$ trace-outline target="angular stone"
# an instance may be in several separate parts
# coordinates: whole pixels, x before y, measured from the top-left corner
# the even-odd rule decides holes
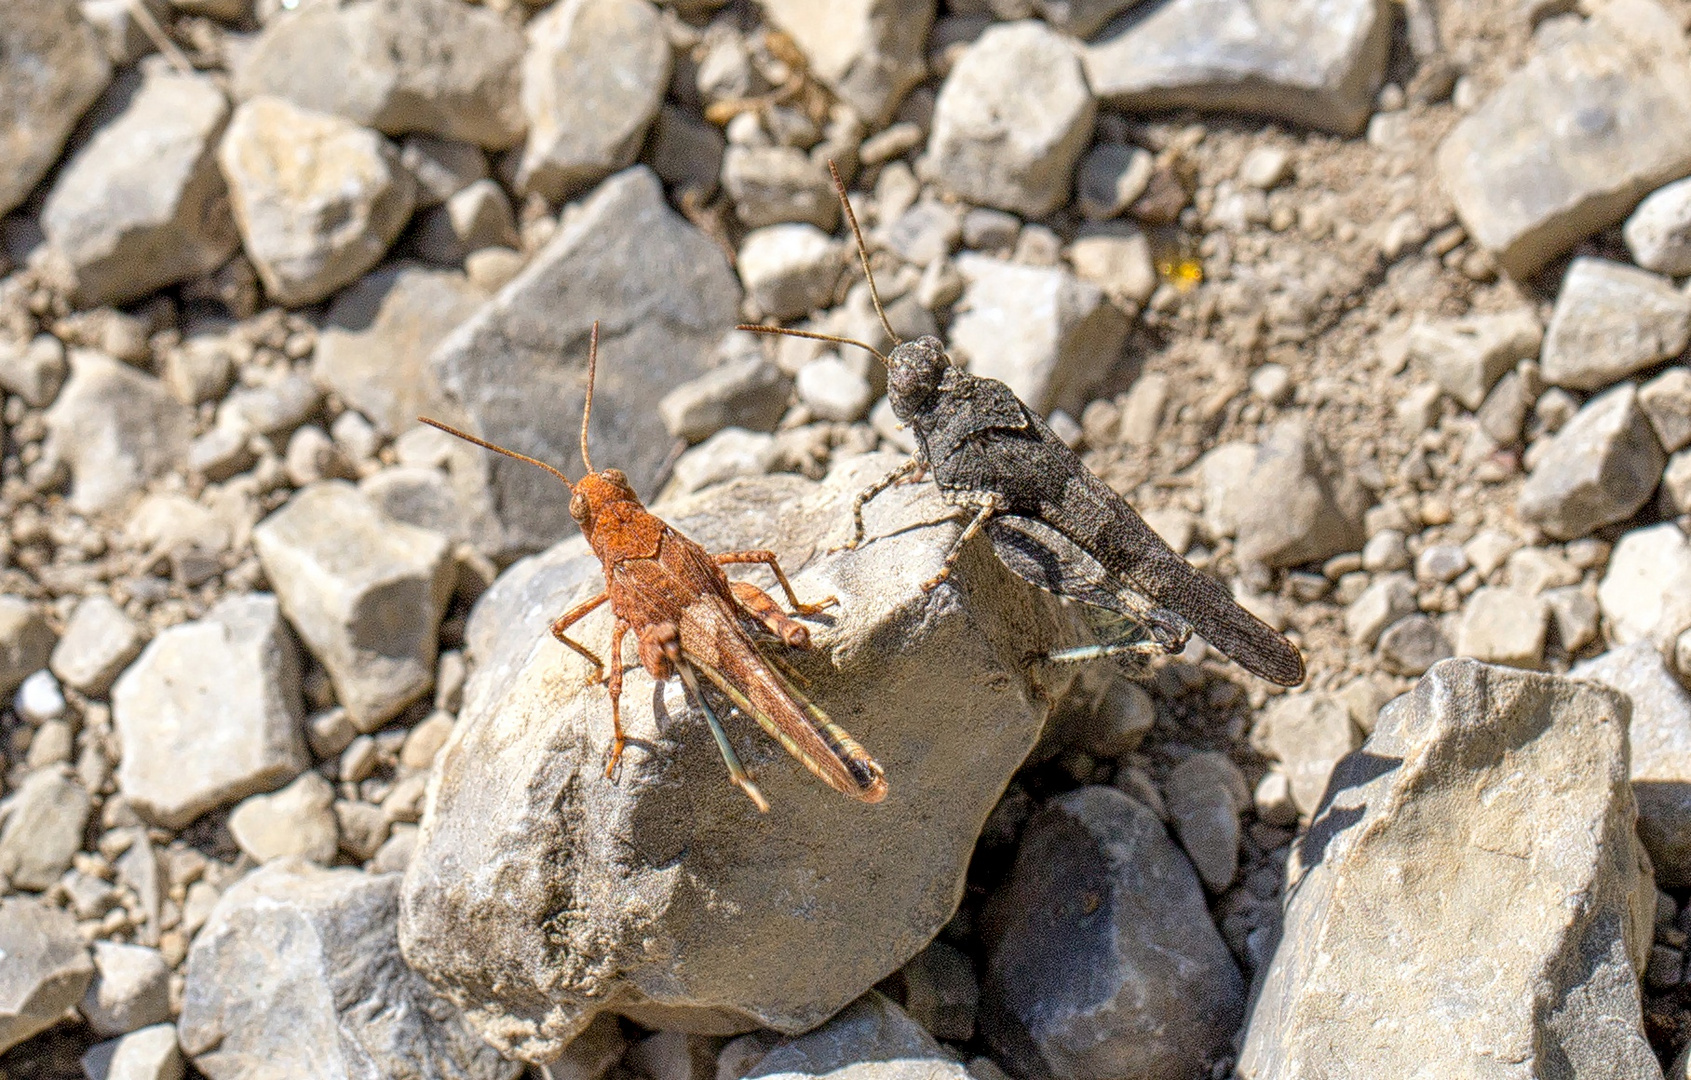
[[[786,321],[830,304],[843,266],[844,248],[816,226],[800,223],[788,223],[755,230],[745,236],[736,260],[736,268],[748,297],[763,315]]]
[[[291,784],[271,794],[250,796],[234,808],[229,817],[230,832],[240,849],[258,863],[267,863],[283,857],[296,856],[321,865],[332,862],[339,846],[338,824],[334,811],[334,788],[316,771],[307,771]]]
[[[874,398],[872,387],[863,368],[833,352],[828,352],[805,364],[795,376],[795,389],[800,402],[809,408],[817,419],[845,423],[855,422],[865,416]]]
[[[66,627],[64,635],[54,647],[48,664],[53,673],[68,686],[92,697],[103,698],[123,669],[138,655],[146,641],[146,632],[107,596],[98,594],[80,600]]]
[[[1458,121],[1439,148],[1437,162],[1445,186],[1469,235],[1515,277],[1524,278],[1589,235],[1624,218],[1648,192],[1691,171],[1691,55],[1674,15],[1653,0],[1610,0],[1583,21],[1555,21],[1541,37],[1541,48],[1479,107]]]
[[[0,1051],[7,1050],[63,1019],[66,1013],[80,1001],[95,971],[72,915],[31,898],[9,897],[0,900],[0,953],[7,961],[0,965]]]
[[[1236,536],[1238,557],[1273,567],[1287,567],[1323,560],[1338,553],[1357,550],[1363,542],[1361,517],[1369,498],[1353,475],[1344,470],[1318,433],[1297,419],[1286,419],[1271,426],[1260,445],[1228,444],[1211,451],[1200,461],[1205,487],[1205,518],[1213,535]]]
[[[1389,673],[1404,676],[1419,676],[1440,660],[1448,658],[1455,654],[1436,621],[1430,616],[1417,612],[1396,621],[1380,635],[1378,649],[1381,665]]]
[[[814,1026],[917,953],[952,914],[979,828],[1073,672],[1017,667],[1033,641],[1060,638],[1053,603],[987,559],[958,562],[954,590],[920,591],[961,526],[929,487],[898,487],[870,505],[867,524],[874,541],[851,553],[821,554],[844,538],[853,495],[899,460],[892,454],[846,458],[822,485],[788,475],[733,482],[657,511],[708,549],[769,546],[794,568],[817,556],[792,582],[801,599],[838,595],[833,622],[811,621],[816,651],[788,654],[809,680],[810,694],[878,758],[892,790],[885,803],[865,807],[827,788],[735,713],[721,712],[730,736],[773,808],[764,828],[745,829],[754,809],[726,780],[718,752],[676,680],[656,689],[640,667],[627,671],[621,714],[630,736],[618,784],[601,779],[610,733],[607,701],[584,660],[545,637],[546,622],[598,585],[598,564],[578,537],[507,571],[480,602],[465,639],[474,669],[457,726],[441,753],[407,882],[401,934],[408,961],[463,1002],[478,1030],[508,1052],[530,1059],[551,1058],[603,1008],[682,1032],[729,1033],[760,1025],[796,1032]],[[677,847],[637,823],[685,812],[691,840]],[[575,626],[577,639],[602,650],[612,620],[604,609]],[[566,892],[586,918],[547,921]],[[863,846],[859,829],[871,820],[886,843]],[[499,964],[469,941],[502,941]],[[962,712],[980,719],[966,728],[939,721]],[[851,876],[820,871],[845,860],[858,868]],[[804,896],[805,918],[793,919],[793,896]],[[948,612],[942,620],[925,615],[936,602]],[[580,983],[557,978],[561,971],[583,972]]]
[[[183,1080],[184,1062],[179,1048],[174,1023],[159,1023],[90,1047],[81,1060],[85,1074],[92,1080]]]
[[[722,182],[739,220],[749,228],[755,229],[786,222],[805,222],[827,231],[835,227],[839,212],[838,198],[824,165],[813,161],[803,152],[791,147],[748,147],[728,146],[723,159]]]
[[[253,530],[253,546],[290,622],[330,676],[338,700],[360,731],[373,731],[431,688],[437,651],[437,628],[453,586],[454,569],[446,536],[386,517],[350,483],[329,479],[303,489]]]
[[[690,494],[706,487],[740,477],[762,476],[772,471],[777,451],[773,435],[728,426],[679,456],[673,472],[672,488],[666,488],[667,494]]]
[[[208,810],[284,784],[310,765],[302,734],[303,717],[298,656],[274,595],[257,593],[230,597],[216,604],[204,618],[161,631],[113,687],[113,723],[121,750],[117,784],[131,807],[147,822],[178,830]]]
[[[517,173],[517,186],[524,192],[538,192],[554,202],[570,197],[634,162],[670,82],[670,47],[656,9],[644,0],[564,0],[545,9],[527,25],[528,47],[522,63],[521,102],[530,128]]]
[[[1264,755],[1279,761],[1291,783],[1291,796],[1299,812],[1306,818],[1313,816],[1327,787],[1335,763],[1359,745],[1360,739],[1346,706],[1333,695],[1322,693],[1309,693],[1280,698],[1259,717],[1251,732],[1251,745]]]
[[[158,380],[102,354],[76,348],[70,352],[71,377],[45,416],[49,435],[48,454],[66,462],[72,475],[70,504],[85,515],[118,508],[148,482],[185,464],[193,427],[193,412],[174,398]]]
[[[1668,279],[1619,263],[1588,257],[1574,259],[1563,280],[1544,341],[1541,363],[1544,379],[1551,384],[1578,390],[1598,390],[1679,353],[1691,339],[1691,298],[1678,291]]]
[[[230,112],[222,92],[210,79],[150,65],[140,86],[121,112],[95,132],[58,175],[42,211],[41,226],[51,249],[79,302],[90,306],[127,302],[179,281],[199,277],[217,268],[236,250],[239,241],[214,152]]]
[[[525,49],[521,33],[500,12],[452,0],[355,0],[346,3],[289,5],[267,23],[236,72],[235,95],[243,101],[265,95],[284,98],[305,109],[326,113],[393,135],[420,132],[498,150],[519,143],[526,125],[518,99],[519,67]]]
[[[1683,888],[1691,884],[1691,698],[1652,644],[1643,641],[1611,650],[1594,659],[1580,663],[1569,672],[1571,677],[1592,680],[1624,693],[1632,703],[1629,736],[1632,789],[1638,805],[1638,837],[1650,854],[1658,885],[1665,888]]]
[[[1639,404],[1648,419],[1660,445],[1667,453],[1672,454],[1691,444],[1691,368],[1671,367],[1659,376],[1642,385],[1639,390]]]
[[[1418,605],[1414,582],[1410,575],[1399,571],[1378,576],[1347,608],[1345,614],[1346,631],[1353,642],[1366,648],[1373,647],[1384,630],[1394,623],[1414,613]]]
[[[934,17],[933,0],[852,0],[848,3],[815,4],[804,0],[768,0],[762,6],[767,18],[791,37],[805,55],[812,73],[874,129],[883,126],[905,95],[926,73],[925,54],[928,33]]]
[[[657,408],[670,435],[696,444],[730,426],[759,431],[772,430],[786,409],[792,389],[791,380],[755,351],[747,355],[731,356],[719,366],[669,391],[660,401]]]
[[[1440,388],[1470,411],[1479,409],[1495,383],[1521,360],[1537,357],[1545,332],[1532,308],[1520,307],[1501,313],[1434,321],[1416,321],[1409,330],[1408,354],[1423,365]]]
[[[1557,434],[1535,465],[1519,492],[1518,509],[1523,518],[1541,526],[1549,536],[1562,541],[1581,537],[1602,526],[1628,518],[1647,502],[1661,478],[1666,459],[1639,405],[1637,387],[1627,382],[1590,399]]]
[[[1245,1010],[1245,986],[1236,964],[1210,917],[1199,878],[1154,813],[1114,788],[1091,786],[1069,792],[1048,802],[1025,826],[1010,878],[992,902],[995,933],[983,979],[980,1026],[996,1057],[1018,1076],[1051,1076],[1095,1080],[1111,1077],[1175,1078],[1205,1074],[1205,1063],[1225,1055]]]
[[[8,0],[6,18],[0,25],[0,112],[0,159],[8,163],[0,173],[0,217],[21,205],[56,162],[65,143],[83,115],[110,82],[112,66],[95,30],[79,15],[76,6],[63,0]]]
[[[301,108],[282,98],[266,96],[245,101],[235,112],[217,153],[243,244],[268,294],[284,305],[300,306],[318,301],[359,278],[380,260],[411,216],[416,182],[400,164],[397,150],[380,135],[335,115]]]
[[[414,425],[419,414],[453,421],[449,402],[437,384],[427,357],[453,329],[476,312],[488,297],[458,272],[425,268],[411,263],[397,263],[370,274],[335,296],[312,358],[312,375],[387,434],[396,434]]]
[[[972,1074],[911,1017],[880,993],[871,991],[845,1008],[818,1029],[778,1043],[759,1058],[746,1076],[746,1080],[815,1080],[844,1073],[884,1080],[970,1080]]]
[[[1243,0],[1173,0],[1138,20],[1123,20],[1082,49],[1087,79],[1101,102],[1134,111],[1189,107],[1207,111],[1239,111],[1279,118],[1340,134],[1359,135],[1372,110],[1374,92],[1383,78],[1393,20],[1378,0],[1315,0],[1299,3],[1262,5]]]
[[[1283,931],[1248,1024],[1238,1072],[1248,1080],[1301,1075],[1300,1062],[1319,1062],[1332,1080],[1401,1076],[1532,1076],[1552,1056],[1569,1075],[1654,1077],[1659,1069],[1642,1032],[1636,971],[1648,947],[1653,906],[1633,832],[1633,798],[1627,781],[1625,703],[1613,692],[1560,678],[1493,668],[1468,660],[1447,660],[1433,667],[1412,693],[1385,707],[1367,745],[1338,766],[1328,807],[1293,847]]]
[[[667,207],[657,176],[641,166],[611,177],[578,206],[555,236],[503,290],[444,340],[428,361],[438,383],[477,435],[548,462],[574,477],[582,473],[577,442],[591,323],[601,321],[600,358],[595,395],[599,420],[590,438],[590,452],[599,465],[622,468],[638,491],[646,493],[668,453],[669,440],[654,406],[668,389],[703,372],[722,333],[735,322],[740,303],[739,284],[717,245]],[[495,457],[489,462],[493,496],[513,549],[537,550],[574,528],[567,514],[567,499],[555,479],[522,462]]]
[[[1541,667],[1547,631],[1547,607],[1539,597],[1519,589],[1483,586],[1469,596],[1463,611],[1456,644],[1457,655],[1474,658],[1483,662],[1518,668],[1535,669]]]
[[[1662,649],[1671,649],[1679,633],[1691,624],[1691,540],[1671,521],[1629,531],[1615,546],[1598,590],[1598,601],[1615,643],[1623,645],[1647,639]]]
[[[1237,873],[1241,830],[1239,814],[1251,805],[1250,791],[1242,774],[1225,753],[1207,752],[1192,755],[1175,768],[1164,783],[1165,805],[1173,831],[1208,890],[1219,893],[1232,883]]]
[[[1663,501],[1673,513],[1681,515],[1691,513],[1691,450],[1683,450],[1670,456],[1662,477],[1661,494]]]
[[[423,217],[416,233],[417,250],[428,261],[447,265],[460,264],[471,252],[490,247],[519,248],[521,244],[509,198],[498,184],[489,178],[474,181]]]
[[[1657,189],[1641,202],[1624,223],[1622,234],[1627,247],[1637,265],[1647,270],[1674,277],[1691,275],[1691,179],[1675,181]]]
[[[1159,281],[1150,252],[1149,242],[1142,230],[1123,223],[1109,223],[1102,226],[1083,228],[1067,251],[1069,261],[1080,280],[1099,286],[1117,305],[1141,307],[1148,301]]]
[[[81,1012],[95,1032],[104,1038],[119,1035],[171,1020],[169,985],[170,967],[157,949],[98,940],[93,947],[95,977],[82,1001]]]
[[[924,167],[941,186],[963,200],[1038,218],[1068,200],[1073,169],[1091,134],[1097,107],[1071,43],[1038,21],[992,26],[962,52],[942,85],[937,100]]]
[[[908,1015],[935,1037],[957,1042],[966,1042],[974,1036],[980,991],[971,958],[959,949],[936,940],[903,967],[897,976],[903,984],[905,1009]]]
[[[1112,218],[1122,213],[1145,193],[1155,167],[1155,157],[1145,148],[1117,143],[1100,142],[1094,145],[1081,161],[1075,183],[1076,189],[1075,197],[1085,217],[1096,221]]]
[[[0,339],[0,390],[19,396],[32,408],[43,408],[51,404],[62,386],[68,372],[63,343],[49,334],[39,334],[28,340]]]
[[[179,1027],[180,1046],[209,1080],[235,1080],[263,1067],[281,1075],[343,1080],[381,1076],[407,1076],[425,1080],[514,1080],[521,1066],[501,1058],[466,1027],[458,1013],[404,965],[394,934],[400,878],[348,869],[325,870],[296,859],[281,859],[245,876],[224,894],[188,953]]]
[[[73,856],[82,847],[83,835],[91,810],[91,800],[86,790],[55,765],[35,769],[0,805],[0,876],[16,888],[37,891],[49,889],[69,867]]]
[[[962,253],[955,262],[967,285],[948,337],[954,356],[974,374],[1002,380],[1035,411],[1046,414],[1057,408],[1080,413],[1090,390],[1109,372],[1126,337],[1127,319],[1098,286],[1082,280],[1061,268],[1028,266],[973,253]]]
[[[27,677],[45,666],[55,645],[56,636],[41,612],[26,598],[0,593],[0,699],[9,700],[12,694]]]

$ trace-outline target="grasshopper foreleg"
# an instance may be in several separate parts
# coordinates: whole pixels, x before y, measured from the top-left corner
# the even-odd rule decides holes
[[[609,597],[608,591],[602,591],[597,595],[579,603],[557,619],[551,626],[551,632],[555,638],[588,660],[594,667],[595,671],[591,681],[598,681],[604,677],[605,665],[598,656],[586,647],[565,634],[566,629],[603,604]]]
[[[718,565],[745,564],[766,564],[772,571],[795,613],[803,615],[813,615],[838,604],[837,597],[829,597],[815,604],[800,603],[774,552],[766,550],[748,550],[744,551],[718,553],[714,558]],[[758,593],[768,600],[767,594]]]
[[[908,475],[927,466],[920,455],[912,455],[910,458],[873,484],[859,492],[853,503],[853,536],[849,542],[830,549],[830,553],[858,548],[864,540],[865,530],[863,515],[866,504]]]

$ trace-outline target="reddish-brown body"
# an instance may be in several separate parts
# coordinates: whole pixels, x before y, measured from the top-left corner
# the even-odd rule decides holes
[[[605,773],[614,771],[625,742],[620,715],[624,637],[634,634],[640,663],[656,681],[677,675],[705,712],[734,781],[764,810],[768,804],[747,776],[691,673],[695,667],[817,776],[837,790],[866,802],[880,802],[888,789],[881,769],[859,745],[804,696],[777,664],[764,654],[756,635],[768,632],[795,649],[809,647],[809,630],[782,611],[769,595],[747,582],[729,582],[722,565],[758,562],[769,566],[796,613],[813,615],[836,602],[832,598],[815,605],[800,604],[773,552],[758,550],[711,554],[646,509],[620,470],[590,471],[573,484],[549,466],[424,418],[426,422],[483,446],[547,468],[572,488],[569,510],[601,562],[607,588],[568,610],[550,628],[556,638],[589,660],[606,683],[612,706],[614,745]],[[609,664],[564,631],[608,600],[614,617]],[[596,353],[596,326],[590,358],[588,406],[584,410],[582,440],[583,461]]]

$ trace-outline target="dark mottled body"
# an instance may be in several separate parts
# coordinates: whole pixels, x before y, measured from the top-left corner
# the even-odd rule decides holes
[[[998,499],[983,527],[1008,566],[1023,577],[1054,592],[1138,618],[1165,648],[1178,648],[1191,628],[1246,669],[1280,685],[1296,685],[1305,677],[1301,654],[1287,639],[1240,607],[1221,584],[1195,569],[1161,539],[1121,496],[1108,487],[1001,381],[973,376],[950,362],[939,339],[926,337],[897,346],[888,357],[890,398],[895,414],[911,428],[936,485],[954,502],[975,509],[989,493]],[[1126,590],[1148,599],[1156,608],[1136,603]]]

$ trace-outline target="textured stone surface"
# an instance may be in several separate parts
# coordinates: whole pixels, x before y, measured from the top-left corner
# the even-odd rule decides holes
[[[223,93],[211,79],[148,66],[140,86],[123,110],[95,133],[68,163],[52,187],[42,213],[41,227],[78,301],[90,305],[128,302],[181,280],[197,277],[219,267],[238,247],[238,238],[214,152],[230,112]]]
[[[824,164],[813,161],[803,152],[791,147],[751,147],[734,145],[728,147],[723,158],[722,183],[734,205],[736,216],[746,227],[755,229],[786,222],[805,222],[823,229],[833,229],[839,216],[838,198]]]
[[[527,26],[528,47],[523,60],[521,102],[530,128],[516,177],[519,188],[559,202],[634,162],[669,83],[671,56],[657,10],[645,0],[563,0],[547,8]]]
[[[70,353],[71,376],[47,414],[50,454],[67,463],[72,477],[70,504],[83,514],[116,509],[141,490],[146,483],[184,463],[192,433],[193,413],[167,391],[160,381],[100,353],[77,348]]]
[[[94,1031],[103,1037],[110,1037],[168,1021],[171,1017],[169,990],[170,967],[158,950],[146,946],[99,941],[92,946],[95,977],[82,1001],[81,1011]]]
[[[959,58],[938,93],[925,165],[943,187],[964,200],[1038,218],[1068,200],[1073,169],[1091,134],[1096,106],[1071,43],[1037,21],[1025,21],[989,28]]]
[[[412,426],[420,414],[452,422],[447,403],[427,362],[431,351],[458,325],[477,311],[487,297],[460,273],[400,263],[377,270],[338,294],[331,305],[312,360],[312,374],[383,431],[394,435]]]
[[[8,163],[0,173],[0,216],[22,203],[58,158],[66,140],[86,110],[104,90],[111,76],[111,63],[94,29],[78,15],[75,5],[59,0],[10,0],[0,30],[0,118],[0,159]]]
[[[471,252],[492,247],[515,249],[521,245],[510,200],[501,187],[491,179],[479,179],[452,195],[440,206],[427,213],[420,222],[416,236],[417,251],[428,261],[445,265],[461,264]]]
[[[1274,703],[1256,722],[1250,736],[1252,746],[1266,756],[1279,761],[1290,782],[1292,799],[1298,811],[1307,818],[1314,814],[1326,789],[1335,764],[1359,745],[1360,737],[1343,702],[1331,694],[1311,693],[1285,697]]]
[[[1238,556],[1270,566],[1292,566],[1360,548],[1362,540],[1361,515],[1369,499],[1352,474],[1342,468],[1318,433],[1299,421],[1287,419],[1272,425],[1259,445],[1232,443],[1214,449],[1201,460],[1205,494],[1205,515],[1212,534],[1236,536]]]
[[[335,115],[393,135],[421,132],[495,149],[509,148],[520,140],[525,125],[518,99],[518,67],[524,51],[521,33],[498,12],[456,0],[355,0],[346,3],[300,4],[268,21],[236,74],[235,91],[242,100],[268,95],[285,98],[304,108]]]
[[[1644,269],[1675,277],[1691,274],[1691,178],[1670,183],[1656,190],[1643,200],[1627,219],[1622,230],[1625,243],[1635,262]]]
[[[117,776],[119,790],[144,820],[171,829],[180,829],[205,811],[284,784],[310,765],[302,734],[303,715],[298,657],[274,596],[259,593],[224,599],[203,618],[161,631],[117,682],[113,691],[113,719],[122,754]]]
[[[49,334],[38,334],[31,338],[14,340],[9,337],[0,337],[0,388],[23,399],[31,408],[43,408],[51,403],[61,388],[69,370],[63,343]]]
[[[746,1080],[804,1080],[872,1076],[877,1080],[969,1080],[972,1074],[906,1013],[880,993],[871,990],[814,1031],[777,1043],[757,1060]]]
[[[578,539],[510,569],[480,601],[466,638],[474,669],[458,725],[439,757],[406,887],[401,936],[408,960],[449,992],[485,1036],[525,1058],[548,1058],[603,1009],[676,1031],[736,1032],[760,1025],[796,1032],[812,1027],[909,959],[953,913],[978,830],[1072,672],[1021,668],[1029,651],[1071,634],[1046,596],[1022,586],[984,553],[965,554],[948,588],[920,592],[959,527],[929,486],[896,488],[869,507],[869,544],[807,564],[845,536],[853,493],[897,461],[884,453],[849,459],[821,486],[790,475],[742,480],[659,510],[707,548],[769,546],[781,556],[801,599],[838,595],[840,607],[810,623],[816,649],[790,657],[809,681],[811,696],[881,762],[891,788],[885,802],[866,807],[825,787],[738,714],[722,712],[727,731],[773,807],[764,819],[726,779],[717,750],[674,679],[657,691],[641,668],[629,669],[621,706],[631,738],[616,781],[602,777],[610,735],[608,705],[586,662],[545,635],[549,621],[598,585],[597,563]],[[579,640],[602,650],[611,624],[603,608],[574,627]],[[578,916],[562,922],[551,916],[565,896]],[[978,718],[964,727],[949,721],[960,713]],[[882,839],[864,846],[864,828]]]
[[[304,488],[253,530],[253,545],[288,619],[331,678],[337,699],[358,729],[371,732],[427,691],[432,684],[437,648],[436,630],[454,581],[447,537],[388,517],[348,482],[329,480]]]
[[[1245,1009],[1245,986],[1235,962],[1210,919],[1199,877],[1153,812],[1113,788],[1094,786],[1071,791],[1050,801],[1025,826],[1010,879],[993,903],[995,934],[983,978],[980,1025],[994,1056],[1018,1076],[1048,1076],[1092,1080],[1128,1076],[1165,1080],[1204,1075],[1203,1064],[1225,1055]]]
[[[1658,485],[1666,459],[1638,402],[1637,387],[1627,382],[1593,398],[1557,433],[1520,490],[1518,508],[1522,518],[1541,526],[1550,537],[1565,540],[1580,537],[1602,526],[1628,518],[1645,504]]]
[[[31,898],[11,897],[0,900],[0,953],[7,961],[0,965],[0,1050],[6,1050],[55,1023],[80,1001],[95,971],[72,915]]]
[[[792,389],[792,381],[754,349],[748,353],[730,354],[719,366],[670,390],[659,402],[658,410],[670,435],[696,444],[730,426],[762,431],[772,430],[785,411]]]
[[[1671,367],[1659,376],[1642,385],[1639,390],[1639,402],[1663,450],[1671,454],[1691,444],[1691,367]]]
[[[966,284],[948,341],[954,356],[974,374],[1002,380],[1033,409],[1045,415],[1058,407],[1078,414],[1089,392],[1111,369],[1127,334],[1128,320],[1107,298],[1103,289],[1060,268],[1029,266],[966,252],[955,263]]]
[[[722,333],[734,323],[740,302],[739,284],[716,245],[667,207],[656,175],[638,166],[610,178],[580,205],[550,243],[499,294],[440,343],[429,362],[439,384],[477,435],[553,464],[572,477],[581,475],[578,440],[589,332],[593,321],[600,320],[600,361],[595,389],[596,415],[589,450],[598,465],[622,468],[637,490],[647,494],[670,445],[655,406],[668,389],[701,373]],[[574,528],[567,514],[567,496],[553,478],[522,462],[497,457],[490,462],[493,495],[513,548],[537,551]]]
[[[400,165],[397,150],[378,133],[331,114],[303,109],[279,97],[263,96],[246,101],[236,110],[217,152],[244,247],[268,293],[283,305],[298,306],[320,300],[360,277],[380,260],[409,218],[415,199],[415,179]]]
[[[1189,107],[1204,110],[1242,111],[1284,119],[1341,134],[1359,134],[1370,113],[1374,92],[1382,78],[1390,40],[1391,18],[1379,0],[1331,0],[1263,5],[1241,0],[1173,0],[1140,19],[1128,19],[1105,30],[1082,51],[1087,78],[1100,101],[1131,110]]]
[[[1208,890],[1219,892],[1231,884],[1237,874],[1241,828],[1238,814],[1251,806],[1250,791],[1242,774],[1225,754],[1204,751],[1187,758],[1170,773],[1164,784],[1165,807],[1174,833]]]
[[[495,1055],[402,961],[394,934],[400,878],[391,874],[373,875],[350,869],[326,870],[289,858],[270,864],[244,878],[223,895],[189,952],[179,1029],[181,1047],[209,1080],[236,1080],[257,1074],[347,1080],[381,1076],[405,1076],[425,1080],[511,1080],[520,1067]]]
[[[112,683],[146,643],[145,631],[106,595],[94,595],[80,601],[66,626],[64,635],[54,647],[48,663],[53,673],[68,686],[95,697],[104,697]]]
[[[1384,708],[1368,744],[1338,767],[1333,800],[1294,847],[1283,933],[1248,1023],[1239,1073],[1249,1080],[1307,1075],[1307,1063],[1320,1062],[1327,1077],[1548,1075],[1654,1077],[1660,1072],[1642,1032],[1635,968],[1648,946],[1654,905],[1633,835],[1634,806],[1626,765],[1626,706],[1620,696],[1588,684],[1450,659],[1433,667],[1413,693]]]
[[[1439,387],[1470,411],[1479,409],[1496,382],[1519,361],[1537,356],[1545,332],[1532,308],[1523,307],[1500,313],[1415,323],[1408,332],[1409,355],[1422,364]]]
[[[96,1044],[87,1051],[81,1059],[84,1071],[91,1080],[182,1080],[185,1068],[178,1043],[174,1023],[160,1023],[137,1030],[119,1038]]]
[[[50,765],[31,772],[0,806],[0,875],[17,888],[37,891],[49,889],[68,868],[75,853],[80,849],[92,802],[83,786],[61,772],[61,767]]]
[[[1463,611],[1456,644],[1456,655],[1474,658],[1483,662],[1521,668],[1536,669],[1541,665],[1546,637],[1548,612],[1545,604],[1539,597],[1520,589],[1485,586],[1476,590],[1468,599]]]
[[[819,4],[803,0],[767,0],[761,6],[771,22],[788,33],[803,52],[814,75],[873,127],[880,127],[894,112],[907,91],[926,75],[925,44],[934,15],[933,0],[864,0]]]
[[[1551,384],[1578,390],[1597,390],[1679,353],[1691,339],[1691,299],[1673,287],[1671,280],[1622,264],[1583,256],[1573,261],[1563,279],[1544,341],[1541,363],[1544,379]]]
[[[748,296],[763,315],[785,320],[804,315],[817,308],[828,306],[843,267],[844,247],[814,226],[802,223],[790,223],[753,230],[742,240],[735,266]]]
[[[292,783],[272,794],[251,796],[241,802],[229,815],[229,830],[240,849],[256,862],[264,863],[291,855],[320,865],[333,861],[339,844],[339,831],[333,807],[335,794],[332,785],[315,771],[307,771]]]
[[[1560,23],[1538,52],[1483,103],[1454,126],[1438,150],[1438,168],[1469,236],[1491,252],[1509,273],[1524,278],[1590,234],[1623,219],[1648,192],[1691,171],[1691,55],[1675,17],[1653,0],[1610,0],[1582,22]]]
[[[1679,633],[1691,624],[1691,543],[1681,529],[1670,521],[1630,531],[1616,544],[1598,590],[1598,601],[1615,643],[1624,645],[1647,639],[1663,649],[1671,649]]]

